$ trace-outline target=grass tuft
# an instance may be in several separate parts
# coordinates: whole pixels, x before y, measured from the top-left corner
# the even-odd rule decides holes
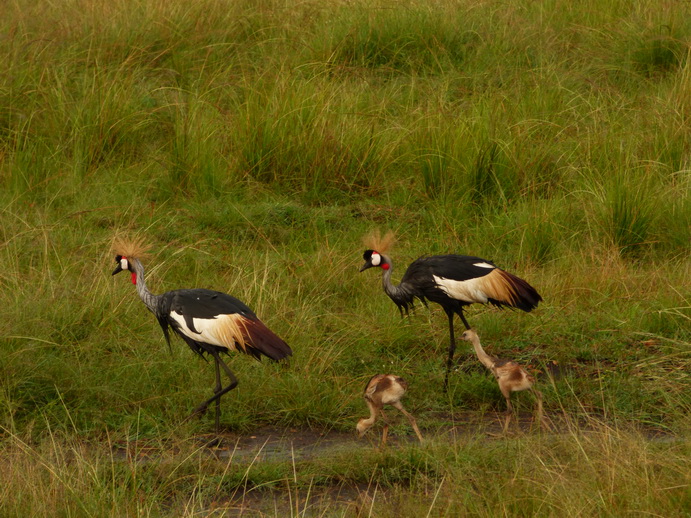
[[[608,219],[606,229],[613,243],[624,256],[639,256],[645,248],[650,246],[650,240],[655,222],[655,208],[646,192],[653,188],[653,184],[639,181],[634,175],[623,174],[612,180],[608,186],[606,211]]]

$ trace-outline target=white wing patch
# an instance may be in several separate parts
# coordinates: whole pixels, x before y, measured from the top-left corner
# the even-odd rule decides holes
[[[488,299],[484,289],[486,282],[483,277],[476,278],[463,281],[454,280],[436,276],[433,276],[437,286],[445,292],[451,298],[470,303],[487,303]]]
[[[174,311],[169,314],[177,323],[181,333],[188,337],[201,342],[207,343],[232,350],[237,350],[237,345],[239,345],[244,349],[245,344],[244,331],[246,330],[242,316],[238,314],[223,314],[211,319],[206,319],[194,318],[193,323],[194,327],[198,332],[189,329],[186,324],[184,316]]]
[[[493,269],[497,267],[485,262],[480,262],[478,263],[474,263],[473,266],[481,267],[484,268]]]

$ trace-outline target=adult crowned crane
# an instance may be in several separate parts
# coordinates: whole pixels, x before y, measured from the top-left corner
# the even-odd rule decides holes
[[[145,283],[144,268],[141,261],[146,251],[140,240],[129,241],[117,240],[115,246],[117,266],[112,275],[126,270],[131,272],[131,279],[145,305],[156,317],[162,329],[167,342],[170,348],[169,327],[186,342],[193,351],[203,357],[206,353],[214,358],[216,381],[213,396],[203,402],[192,412],[191,416],[204,414],[212,402],[216,401],[215,427],[218,434],[220,417],[220,398],[237,386],[238,380],[219,354],[240,351],[260,360],[262,355],[278,361],[292,355],[290,347],[264,324],[247,305],[236,298],[221,292],[204,289],[184,289],[169,291],[159,295],[151,293]],[[222,387],[220,369],[222,368],[230,379],[230,385]]]
[[[359,272],[374,267],[382,268],[383,289],[398,307],[402,315],[412,309],[415,297],[427,306],[427,300],[440,304],[448,316],[450,340],[444,386],[445,391],[448,386],[448,379],[456,346],[453,321],[454,315],[458,315],[467,329],[471,329],[463,313],[464,307],[473,303],[487,303],[500,307],[518,308],[529,313],[542,299],[536,290],[524,280],[499,268],[490,261],[475,256],[453,255],[423,256],[411,263],[397,286],[392,283],[393,262],[386,253],[393,242],[393,235],[389,232],[382,240],[377,233],[369,236],[365,244],[370,247],[362,254],[365,261]]]

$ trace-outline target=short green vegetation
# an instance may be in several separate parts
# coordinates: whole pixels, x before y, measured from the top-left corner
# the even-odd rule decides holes
[[[0,516],[18,516],[248,516],[688,516],[691,341],[691,6],[686,2],[649,0],[521,1],[502,3],[469,0],[339,1],[218,0],[147,2],[141,0],[5,1],[0,28]],[[458,253],[484,257],[529,281],[545,299],[532,314],[474,306],[467,313],[488,352],[519,360],[538,376],[553,432],[490,436],[505,405],[494,381],[461,341],[448,394],[441,391],[448,336],[445,314],[434,304],[404,320],[381,289],[378,270],[359,273],[364,235],[375,229],[395,231],[399,240],[392,252],[396,283],[409,262],[423,254]],[[112,278],[114,235],[142,236],[151,246],[147,281],[153,292],[194,286],[225,291],[245,301],[295,352],[289,366],[234,355],[228,360],[241,385],[222,401],[222,426],[232,438],[271,433],[343,439],[317,451],[255,456],[202,447],[198,438],[213,429],[213,414],[183,423],[191,409],[212,393],[214,371],[175,337],[171,356],[156,322],[124,275]],[[367,414],[360,393],[371,375],[392,372],[411,382],[405,401],[428,439],[422,446],[403,437],[412,433],[404,419],[392,427],[393,442],[386,451],[375,450],[377,427],[361,442],[353,438],[356,419]],[[518,394],[515,404],[523,417],[533,408],[530,394]]]

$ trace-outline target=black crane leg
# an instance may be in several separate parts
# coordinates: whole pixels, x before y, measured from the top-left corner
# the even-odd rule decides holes
[[[447,313],[449,321],[449,326],[450,342],[448,354],[447,365],[445,376],[443,389],[446,394],[448,387],[448,383],[449,373],[451,369],[452,363],[453,358],[456,346],[455,341],[454,333],[453,316],[454,315],[452,311],[448,311]]]
[[[471,328],[468,323],[464,315],[463,310],[464,309],[460,309],[458,312],[458,314],[461,319],[467,330],[470,330]]]
[[[221,379],[220,374],[220,369],[219,358],[215,358],[215,367],[216,385],[214,389],[214,394],[218,394],[222,389]],[[220,433],[219,432],[220,426],[220,397],[216,401],[215,422],[215,426],[216,434]]]
[[[215,401],[219,401],[217,409],[218,411],[216,421],[216,432],[218,433],[219,426],[220,404],[220,399],[223,395],[237,387],[238,381],[230,369],[220,357],[218,352],[212,352],[216,363],[217,375],[217,390],[220,385],[220,372],[218,369],[219,365],[222,367],[232,382],[226,387],[215,392],[214,396],[213,396],[199,405],[192,413],[190,417],[206,412],[208,405]]]

